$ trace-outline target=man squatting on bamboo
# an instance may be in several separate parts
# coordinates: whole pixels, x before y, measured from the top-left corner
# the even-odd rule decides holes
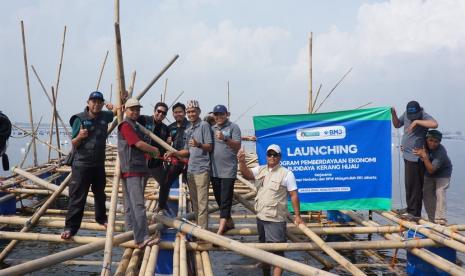
[[[125,202],[125,218],[126,230],[134,230],[134,240],[138,247],[142,248],[147,245],[152,245],[155,241],[149,234],[148,225],[144,200],[144,192],[148,169],[146,163],[146,154],[150,154],[154,159],[159,158],[159,150],[155,147],[143,141],[144,135],[137,125],[137,119],[139,119],[141,106],[137,99],[131,98],[126,101],[125,106],[125,119],[118,126],[118,149],[124,198]]]
[[[276,243],[281,243],[286,242],[286,223],[288,215],[287,202],[287,195],[290,195],[292,206],[295,213],[294,222],[297,225],[303,222],[300,216],[300,206],[295,177],[293,173],[280,165],[281,155],[281,149],[276,143],[268,146],[266,153],[267,164],[250,169],[247,166],[245,162],[245,153],[243,149],[239,150],[237,157],[239,164],[239,168],[244,178],[251,180],[255,180],[255,184],[257,188],[257,194],[255,200],[255,210],[257,214],[257,228],[259,235],[259,242]],[[282,269],[278,267],[274,267],[273,275],[277,276],[282,274]],[[264,275],[269,275],[269,266],[263,265]],[[284,252],[274,252],[278,255],[284,256]]]
[[[97,223],[106,226],[107,222],[106,207],[105,208],[106,196],[104,191],[106,182],[105,169],[104,165],[108,123],[112,122],[116,108],[113,112],[109,111],[102,111],[104,104],[104,98],[101,92],[95,91],[90,94],[87,102],[87,106],[83,112],[73,115],[70,119],[70,123],[72,127],[72,143],[75,154],[72,164],[72,179],[69,185],[69,192],[70,196],[68,210],[66,217],[64,230],[61,235],[61,239],[69,239],[77,233],[80,227],[83,215],[85,204],[90,186],[94,195],[95,209],[95,219]],[[113,109],[113,105],[107,104],[108,109]]]
[[[209,124],[201,120],[200,116],[201,110],[198,101],[194,100],[187,101],[186,111],[188,119],[190,122],[185,132],[185,137],[187,142],[184,149],[176,152],[166,152],[165,159],[174,156],[182,158],[189,157],[187,173],[187,180],[194,213],[196,214],[196,223],[203,229],[208,229],[208,190],[210,182],[210,155],[213,149],[213,138],[211,129]]]
[[[425,168],[423,191],[423,199],[428,218],[431,222],[444,225],[447,224],[446,213],[446,190],[449,186],[452,172],[452,164],[443,145],[441,144],[442,136],[442,132],[435,130],[429,130],[426,135],[426,148],[414,149],[413,153],[419,157],[423,161]]]
[[[230,114],[224,105],[216,105],[212,112],[215,124],[211,127],[214,134],[214,149],[212,155],[212,176],[211,181],[215,199],[220,209],[220,220],[217,234],[221,235],[229,230],[234,228],[234,223],[231,217],[231,211],[234,187],[237,174],[237,156],[238,151],[241,147],[241,132],[238,125],[229,121]]]

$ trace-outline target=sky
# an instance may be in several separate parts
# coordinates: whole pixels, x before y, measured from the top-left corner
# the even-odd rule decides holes
[[[299,114],[307,112],[309,81],[308,42],[309,34],[313,31],[313,81],[314,95],[322,84],[317,106],[345,73],[352,70],[317,112],[353,109],[371,102],[367,107],[394,106],[401,114],[409,100],[417,100],[429,114],[438,120],[440,130],[465,131],[460,110],[465,102],[465,58],[465,0],[403,0],[381,1],[340,0],[286,1],[264,0],[165,0],[153,1],[141,0],[137,1],[120,1],[120,19],[126,84],[129,85],[132,72],[136,71],[135,93],[140,92],[151,80],[177,53],[180,57],[168,71],[151,89],[142,100],[143,114],[151,114],[153,105],[160,99],[167,78],[166,101],[170,105],[183,90],[180,100],[198,99],[204,115],[218,104],[227,104],[227,85],[229,81],[231,120],[236,122],[244,129],[251,129],[254,115]],[[85,106],[88,94],[96,89],[100,69],[107,50],[109,54],[99,90],[109,99],[111,85],[116,90],[114,22],[114,1],[82,0],[78,1],[40,0],[5,1],[0,12],[0,79],[2,83],[0,109],[16,122],[28,122],[29,117],[20,23],[24,20],[34,121],[50,122],[51,108],[30,66],[34,65],[47,90],[56,85],[64,25],[67,29],[62,68],[58,89],[58,110],[65,121],[73,114],[80,112]]]

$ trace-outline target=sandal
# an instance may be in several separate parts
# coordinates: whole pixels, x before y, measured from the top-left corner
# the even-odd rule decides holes
[[[72,231],[65,229],[67,230],[64,230],[61,234],[61,239],[68,240],[69,240],[75,235],[70,232]]]

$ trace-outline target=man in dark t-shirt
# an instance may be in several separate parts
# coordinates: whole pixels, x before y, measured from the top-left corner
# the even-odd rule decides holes
[[[449,186],[452,172],[452,164],[448,156],[445,148],[441,143],[442,137],[442,133],[436,130],[429,130],[426,135],[426,148],[419,149],[412,151],[424,162],[425,170],[423,192],[423,200],[428,217],[430,221],[443,225],[447,223],[446,214],[446,190]]]

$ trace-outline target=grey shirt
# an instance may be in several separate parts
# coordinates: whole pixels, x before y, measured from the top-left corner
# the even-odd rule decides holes
[[[409,120],[404,111],[404,113],[399,119],[401,126],[404,126],[404,133],[402,137],[403,157],[406,161],[417,162],[420,158],[412,153],[413,149],[418,148],[422,148],[425,144],[425,138],[428,128],[421,126],[417,125],[410,134],[407,132],[408,128],[412,122]],[[434,118],[422,110],[422,117],[418,120],[434,120]]]
[[[429,174],[427,170],[425,172],[425,176],[427,176],[433,178],[450,178],[452,173],[452,164],[447,154],[447,152],[444,146],[440,144],[438,148],[436,150],[432,151],[429,152],[429,159],[431,162],[435,171],[433,174]]]
[[[192,137],[198,142],[205,144],[213,144],[213,138],[209,123],[199,120],[194,123],[189,123],[185,131],[185,149],[189,150],[188,173],[201,173],[210,171],[210,153],[199,148],[189,146],[189,141]]]
[[[220,178],[236,178],[238,162],[236,157],[237,151],[228,146],[225,141],[217,139],[215,136],[214,141],[214,150],[212,156],[212,176]],[[214,135],[215,135],[216,131],[221,131],[226,139],[229,139],[235,141],[241,141],[241,133],[240,129],[237,124],[232,123],[228,120],[224,125],[220,126],[216,125],[212,126],[212,130]]]

